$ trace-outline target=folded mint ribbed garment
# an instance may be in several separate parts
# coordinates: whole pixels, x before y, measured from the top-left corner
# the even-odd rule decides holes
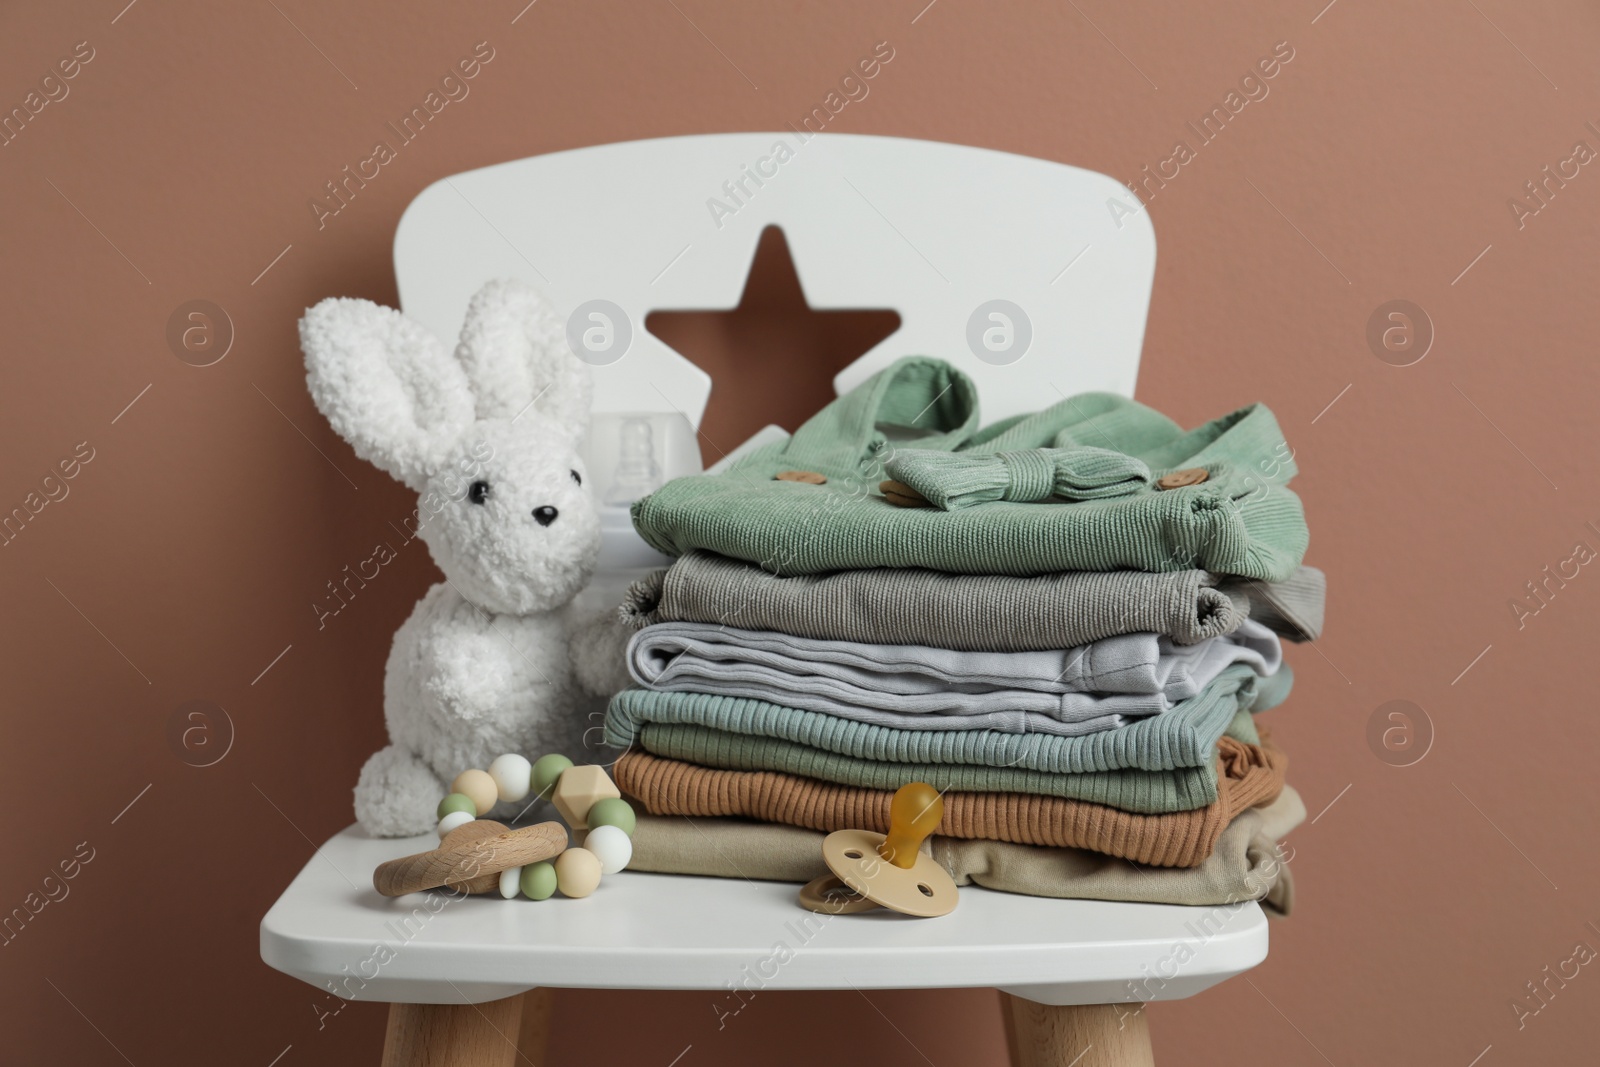
[[[653,726],[694,727],[731,740],[730,745],[775,740],[805,749],[871,762],[1026,769],[1047,774],[1088,774],[1136,769],[1152,771],[1209,767],[1215,757],[1215,743],[1227,730],[1246,743],[1258,743],[1248,714],[1236,716],[1241,711],[1262,711],[1282,701],[1292,685],[1292,670],[1286,664],[1271,678],[1261,678],[1247,667],[1230,667],[1199,695],[1164,712],[1120,728],[1077,737],[984,730],[908,730],[868,724],[749,699],[631,689],[612,697],[605,716],[605,744],[620,748],[639,742],[654,752],[643,731]],[[698,762],[693,756],[659,753]]]
[[[641,730],[641,745],[650,753],[711,767],[745,771],[777,771],[850,786],[892,790],[913,782],[927,782],[941,791],[1023,793],[1093,802],[1142,815],[1194,810],[1214,803],[1218,797],[1215,765],[1158,771],[1126,770],[1064,774],[1048,773],[1021,768],[942,763],[882,762],[846,756],[771,738],[743,736],[686,724],[651,724]]]
[[[753,450],[722,473],[677,478],[632,506],[633,523],[649,545],[671,556],[702,548],[759,564],[774,574],[803,574],[872,567],[920,567],[963,574],[1033,575],[1076,570],[1208,571],[1274,581],[1293,575],[1307,549],[1308,535],[1300,500],[1286,486],[1297,469],[1273,414],[1261,404],[1247,407],[1187,432],[1159,413],[1124,397],[1096,392],[1073,397],[1033,415],[1006,420],[978,432],[977,392],[971,380],[944,361],[915,357],[898,361],[824,408],[789,438]],[[985,454],[1078,446],[1115,449],[1159,472],[1195,468],[1207,471],[1206,481],[1163,490],[1148,486],[1121,497],[1065,503],[994,501],[954,511],[893,506],[877,490],[887,461],[908,448]],[[825,484],[777,478],[787,470],[822,475]]]

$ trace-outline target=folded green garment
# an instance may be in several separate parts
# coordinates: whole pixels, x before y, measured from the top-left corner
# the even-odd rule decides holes
[[[1195,810],[1213,804],[1218,797],[1215,767],[1183,767],[1165,771],[1120,770],[1104,772],[1052,773],[1019,768],[947,763],[878,762],[845,756],[771,738],[753,738],[690,725],[645,725],[640,734],[640,743],[648,753],[716,768],[745,771],[777,771],[855,787],[894,790],[914,782],[925,782],[942,792],[1012,792],[1092,802],[1141,815]]]
[[[920,567],[956,573],[1026,575],[1075,570],[1209,571],[1279,582],[1295,573],[1309,540],[1300,501],[1286,486],[1297,469],[1272,412],[1258,404],[1186,432],[1164,416],[1125,397],[1100,393],[1075,396],[1034,415],[1005,420],[979,432],[976,388],[966,376],[942,361],[919,357],[900,360],[822,410],[787,440],[755,449],[722,472],[676,479],[632,505],[633,522],[645,541],[671,556],[700,548],[760,564],[774,574],[802,574],[871,567]],[[1145,486],[1125,495],[1066,503],[994,501],[956,510],[894,506],[877,490],[887,462],[909,449],[984,455],[1082,447],[1111,448],[1157,472],[1201,469],[1206,479],[1167,489]],[[787,472],[806,472],[801,481],[777,477]]]
[[[685,744],[690,736],[717,739],[719,752],[769,740],[865,762],[1005,768],[1055,774],[1086,774],[1132,770],[1165,771],[1180,768],[1206,768],[1214,760],[1216,741],[1226,732],[1249,744],[1257,741],[1247,711],[1261,711],[1280,703],[1292,685],[1292,671],[1286,663],[1273,677],[1261,678],[1245,665],[1228,668],[1200,694],[1162,713],[1116,729],[1074,737],[989,730],[910,730],[865,723],[744,698],[636,689],[625,690],[611,699],[605,717],[605,744],[620,748],[636,743],[649,727],[685,727],[706,733],[676,736]],[[659,752],[699,762],[692,756]],[[656,752],[646,736],[644,747]]]
[[[1151,482],[1151,471],[1142,461],[1110,449],[1083,446],[1070,448],[1042,448],[989,454],[918,449],[903,449],[884,464],[888,475],[912,489],[932,505],[945,510],[954,510],[996,500],[1039,502],[1055,499],[1079,501],[1129,495]]]

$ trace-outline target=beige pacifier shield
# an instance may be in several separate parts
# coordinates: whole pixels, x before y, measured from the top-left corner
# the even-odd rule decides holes
[[[882,858],[877,850],[886,835],[864,830],[842,830],[830,834],[823,843],[824,862],[844,884],[862,896],[892,910],[919,917],[937,917],[951,912],[958,902],[958,891],[953,881],[931,856],[920,852],[911,868],[900,868]]]
[[[881,905],[853,891],[837,877],[831,874],[818,877],[801,888],[798,899],[801,906],[815,912],[830,914],[848,914],[879,909]]]

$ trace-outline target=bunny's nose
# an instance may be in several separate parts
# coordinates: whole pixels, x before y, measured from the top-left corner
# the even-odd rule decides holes
[[[532,515],[537,523],[542,526],[548,526],[555,521],[559,514],[558,509],[550,506],[543,506],[533,509]]]

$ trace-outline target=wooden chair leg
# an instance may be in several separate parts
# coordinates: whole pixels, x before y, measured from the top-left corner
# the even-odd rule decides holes
[[[1146,1013],[1133,1005],[1050,1006],[1034,1003],[1002,992],[1002,1003],[1009,1019],[1007,1033],[1014,1067],[1154,1067]]]
[[[519,1062],[517,1042],[521,1028],[524,994],[482,1004],[452,1005],[391,1004],[382,1067],[511,1067]]]
[[[522,995],[522,1012],[520,1030],[517,1043],[521,1055],[518,1061],[519,1067],[544,1067],[554,999],[554,990],[542,987],[530,990]]]

